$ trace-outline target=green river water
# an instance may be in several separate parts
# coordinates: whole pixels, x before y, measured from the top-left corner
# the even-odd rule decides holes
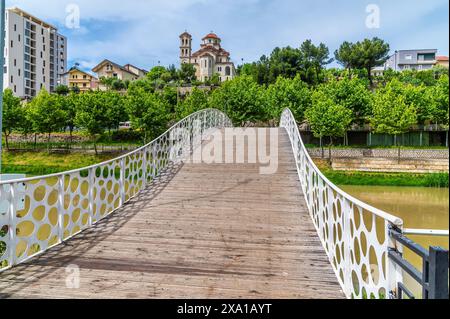
[[[339,186],[345,191],[351,195],[373,206],[403,219],[404,224],[404,228],[425,229],[434,229],[449,230],[449,188],[402,187],[380,186]],[[448,236],[443,237],[427,236],[407,236],[427,249],[431,246],[440,246],[447,249],[449,248],[449,240]],[[405,258],[411,262],[417,269],[422,270],[422,262],[420,258],[407,250],[405,250]],[[415,293],[419,294],[420,288],[412,279],[405,275],[405,281],[408,285]]]

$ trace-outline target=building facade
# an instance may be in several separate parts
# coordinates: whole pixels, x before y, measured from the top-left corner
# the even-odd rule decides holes
[[[442,67],[449,68],[449,57],[447,56],[437,56],[436,59],[436,66],[440,66]]]
[[[212,33],[208,34],[202,40],[199,51],[192,53],[192,37],[189,33],[185,32],[180,35],[180,60],[181,64],[187,63],[191,64],[196,68],[196,79],[203,82],[211,78],[217,73],[220,81],[223,82],[232,79],[236,76],[236,70],[234,64],[231,60],[230,53],[225,50],[221,47],[221,39],[216,34]]]
[[[94,76],[82,70],[75,66],[67,72],[61,75],[61,84],[69,87],[70,89],[77,88],[82,92],[98,89],[98,79]]]
[[[432,68],[436,63],[436,59],[437,49],[426,49],[424,50],[402,50],[396,51],[393,55],[389,57],[385,64],[385,69],[392,69],[396,71],[413,70],[427,70]]]
[[[67,66],[67,39],[63,35],[59,34],[57,28],[33,16],[18,8],[8,8],[6,12],[5,61],[4,70],[4,89],[9,88],[13,91],[16,96],[28,99],[35,97],[41,89],[45,89],[50,92],[53,92],[60,81],[61,74],[65,73]]]
[[[113,78],[118,79],[124,81],[134,81],[142,78],[146,76],[147,71],[136,67],[130,64],[123,66],[106,59],[103,61],[91,70],[96,73],[99,79],[104,78]],[[105,90],[108,88],[100,82],[99,85],[99,90]]]

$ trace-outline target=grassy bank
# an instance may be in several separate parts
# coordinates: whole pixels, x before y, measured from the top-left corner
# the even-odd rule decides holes
[[[2,160],[2,173],[9,173],[24,174],[33,176],[51,174],[80,168],[102,162],[117,156],[118,155],[113,155],[99,154],[101,155],[72,153],[68,154],[56,154],[44,152],[4,152]]]
[[[382,186],[402,186],[425,187],[449,187],[449,173],[429,173],[425,174],[411,173],[386,173],[370,172],[348,171],[334,171],[326,161],[322,160],[315,160],[316,164],[326,177],[330,179],[334,183],[338,185],[359,185]]]

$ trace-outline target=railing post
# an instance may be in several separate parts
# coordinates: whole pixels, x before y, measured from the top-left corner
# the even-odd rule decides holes
[[[58,177],[58,202],[57,204],[58,208],[57,207],[58,213],[58,233],[59,243],[62,243],[64,240],[64,196],[65,198],[64,191],[64,181],[65,183],[64,175]]]
[[[12,266],[16,264],[16,225],[17,221],[16,210],[16,198],[15,194],[16,184],[14,183],[10,185],[10,208],[9,217],[10,221],[9,230],[9,241],[10,247],[9,262],[9,266]]]
[[[387,221],[385,221],[385,235],[387,239],[386,254],[385,262],[386,262],[386,270],[387,293],[390,299],[394,299],[399,298],[398,283],[403,283],[403,275],[401,267],[394,262],[391,258],[388,258],[388,254],[390,250],[394,250],[401,254],[403,253],[403,249],[401,244],[397,243],[397,241],[392,237],[390,233],[391,229],[397,229],[401,232],[401,229]]]
[[[93,223],[94,211],[94,192],[95,186],[94,188],[95,180],[95,172],[94,168],[90,168],[88,172],[89,176],[89,191],[88,195],[89,209],[89,214],[88,223],[89,227],[91,227]]]
[[[443,249],[439,247],[430,247],[429,252],[429,268],[428,285],[429,283],[428,298],[431,299],[448,299],[449,297],[448,279],[449,255],[448,251]]]
[[[342,218],[344,222],[343,229],[343,237],[345,238],[344,243],[344,259],[345,263],[344,278],[344,292],[347,297],[351,296],[352,279],[351,268],[352,270],[351,255],[351,246],[353,242],[351,236],[351,226],[352,214],[354,211],[351,206],[350,202],[346,199],[344,199],[344,203],[342,205]]]
[[[120,188],[120,207],[124,205],[126,196],[125,195],[125,158],[122,158],[120,161],[120,180],[119,184]]]
[[[142,172],[142,188],[140,189],[144,189],[146,185],[147,181],[147,148],[143,149],[143,157],[142,161],[143,165]],[[170,150],[169,152],[169,158],[170,156]],[[169,160],[170,162],[170,159]]]

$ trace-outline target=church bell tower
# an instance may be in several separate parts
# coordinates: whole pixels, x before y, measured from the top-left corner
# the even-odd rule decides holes
[[[188,32],[184,32],[184,33],[180,35],[180,60],[181,64],[186,63],[191,63],[192,45],[192,37]]]

